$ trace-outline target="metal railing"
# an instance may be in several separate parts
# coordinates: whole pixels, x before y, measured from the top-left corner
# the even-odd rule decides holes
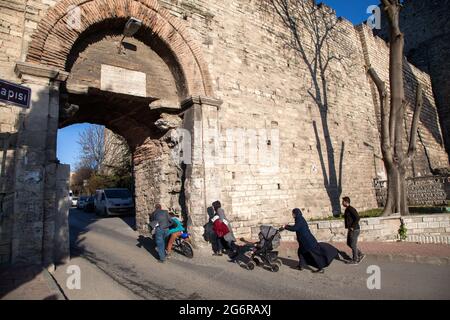
[[[447,204],[450,199],[450,176],[425,176],[423,177],[416,177],[407,179],[408,202],[410,206],[447,206]],[[387,181],[385,180],[374,179],[374,186],[378,205],[381,207],[385,206],[387,194]]]

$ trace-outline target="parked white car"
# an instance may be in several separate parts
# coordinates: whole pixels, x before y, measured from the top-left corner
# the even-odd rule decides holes
[[[128,215],[134,213],[134,203],[133,198],[131,192],[127,189],[103,189],[101,190],[97,190],[94,200],[95,209],[97,215],[105,216],[122,215]]]
[[[78,199],[78,197],[74,196],[70,197],[72,198],[71,203],[72,207],[77,207]]]

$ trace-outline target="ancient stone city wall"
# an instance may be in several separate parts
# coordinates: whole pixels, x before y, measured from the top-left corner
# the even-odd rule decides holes
[[[253,226],[265,223],[281,224],[291,220],[290,215],[291,208],[302,207],[307,217],[328,216],[339,207],[339,196],[350,195],[359,211],[377,206],[373,178],[383,177],[384,171],[380,155],[376,93],[364,69],[369,61],[386,80],[388,71],[387,46],[381,39],[374,38],[366,27],[356,28],[345,19],[338,22],[340,32],[330,48],[332,54],[342,57],[342,62],[332,61],[326,78],[329,107],[327,115],[321,114],[309,93],[312,87],[311,75],[303,61],[286,50],[283,41],[277,35],[281,30],[276,18],[260,10],[258,1],[243,1],[194,0],[188,1],[158,1],[179,18],[199,45],[208,65],[213,82],[215,95],[224,101],[218,112],[218,128],[223,136],[227,129],[277,130],[280,140],[278,165],[275,172],[267,172],[265,166],[238,162],[232,154],[228,157],[220,152],[221,164],[217,165],[213,177],[202,177],[216,184],[209,196],[221,200],[229,217],[233,221],[237,236],[251,235]],[[49,0],[1,0],[0,5],[0,71],[2,79],[18,82],[14,70],[15,62],[25,58],[31,37],[47,10],[58,2]],[[426,91],[426,106],[420,127],[421,139],[412,174],[427,175],[432,167],[447,166],[447,156],[444,152],[429,77],[409,64],[405,68],[408,98],[414,98],[415,81],[422,81]],[[14,132],[18,110],[14,107],[2,106],[2,131]],[[274,137],[261,137],[262,145],[273,151],[276,146],[271,143]],[[223,139],[221,146],[230,148],[235,141]]]
[[[280,129],[280,169],[278,173],[268,175],[260,172],[258,166],[234,164],[221,165],[220,182],[222,189],[218,197],[224,201],[226,210],[241,234],[248,234],[252,226],[264,223],[281,223],[290,219],[290,210],[294,207],[303,207],[307,216],[327,216],[331,214],[330,196],[335,199],[340,190],[330,190],[329,196],[324,187],[324,171],[329,178],[330,173],[321,117],[308,92],[311,87],[311,77],[304,63],[290,53],[283,50],[283,44],[268,28],[278,23],[257,9],[257,3],[243,1],[224,4],[208,2],[197,2],[197,12],[188,16],[188,20],[199,42],[203,43],[203,47],[215,85],[215,92],[225,102],[219,112],[219,125],[222,133],[228,128]],[[338,23],[342,31],[332,48],[333,53],[345,57],[343,63],[347,70],[340,63],[332,63],[330,67],[338,77],[329,79],[328,86],[330,109],[327,121],[334,151],[335,173],[339,176],[340,153],[344,144],[342,175],[342,193],[352,197],[356,206],[366,209],[374,206],[373,178],[383,175],[376,114],[374,105],[378,98],[365,72],[365,64],[372,63],[384,80],[388,80],[388,47],[383,41],[372,36],[369,29],[364,27],[356,29],[345,19]],[[413,106],[417,81],[421,81],[425,89],[425,109],[421,119],[419,149],[410,175],[428,175],[431,167],[447,166],[446,155],[442,148],[442,141],[429,78],[426,74],[407,64],[405,68],[407,96]],[[314,125],[318,130],[321,152],[318,151]],[[210,27],[206,30],[198,27],[202,22]],[[405,129],[409,128],[411,114],[409,110],[407,124]]]

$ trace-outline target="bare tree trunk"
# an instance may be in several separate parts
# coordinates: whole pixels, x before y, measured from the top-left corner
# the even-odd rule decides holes
[[[387,179],[387,190],[386,201],[382,216],[387,216],[391,215],[394,210],[394,201],[395,197],[393,193],[394,188],[393,187],[394,178],[392,174],[389,176],[388,174]]]
[[[400,208],[399,212],[400,212],[402,216],[406,216],[410,214],[409,210],[408,201],[407,187],[406,176],[406,170],[402,170],[405,172],[400,172],[399,178],[400,188]]]
[[[391,114],[394,118],[390,120],[395,123],[394,128],[395,132],[391,133],[391,142],[393,134],[394,140],[394,167],[396,167],[394,174],[396,176],[395,193],[395,206],[394,210],[402,215],[409,214],[408,206],[404,204],[407,197],[405,186],[405,175],[406,171],[404,166],[403,137],[403,128],[405,109],[405,99],[403,73],[404,45],[404,37],[399,28],[399,18],[401,6],[391,2],[391,5],[385,7],[390,23],[390,73],[391,101]]]
[[[389,75],[391,94],[389,106],[389,116],[387,111],[388,105],[387,92],[385,83],[380,79],[374,69],[369,66],[368,71],[378,90],[380,98],[381,108],[381,139],[383,158],[387,172],[388,182],[387,198],[384,210],[382,215],[389,215],[395,213],[399,213],[402,215],[409,215],[406,175],[407,169],[415,153],[419,118],[423,105],[422,88],[419,83],[417,90],[416,102],[411,129],[409,146],[407,154],[404,153],[403,146],[403,126],[406,109],[408,106],[405,100],[403,68],[404,54],[404,36],[400,30],[399,23],[400,13],[402,6],[399,0],[382,0],[384,9],[389,22],[390,34],[390,62]]]

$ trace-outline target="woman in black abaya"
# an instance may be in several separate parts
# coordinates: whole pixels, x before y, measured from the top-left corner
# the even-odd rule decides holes
[[[298,252],[299,262],[298,269],[302,270],[302,259],[307,264],[316,268],[317,268],[316,273],[324,273],[323,269],[330,265],[335,258],[339,258],[339,253],[337,249],[328,243],[318,243],[316,239],[310,230],[308,224],[304,218],[300,209],[296,208],[292,213],[295,220],[295,225],[286,225],[283,229],[293,232],[296,232],[297,238],[299,245]]]

